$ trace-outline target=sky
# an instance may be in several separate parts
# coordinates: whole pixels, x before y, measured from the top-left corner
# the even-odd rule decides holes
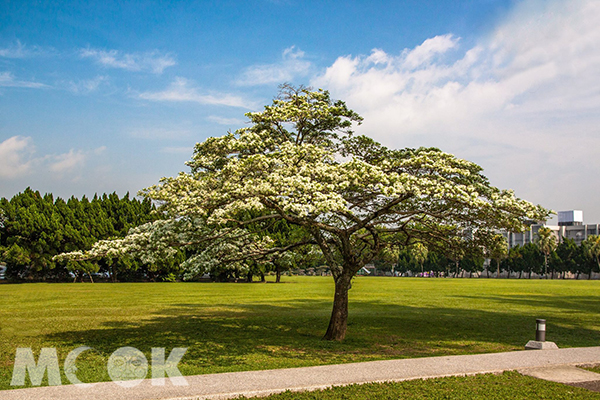
[[[28,187],[65,198],[113,191],[132,194],[187,169],[184,163],[191,158],[194,143],[246,126],[245,112],[258,111],[272,100],[282,82],[326,89],[365,118],[358,131],[394,148],[433,146],[480,164],[493,186],[514,190],[517,196],[557,211],[581,209],[586,223],[600,223],[600,2],[596,0],[452,0],[363,1],[259,0],[233,1],[52,1],[0,0],[0,197],[10,197]]]

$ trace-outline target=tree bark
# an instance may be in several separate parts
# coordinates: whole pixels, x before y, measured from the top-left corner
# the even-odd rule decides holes
[[[276,283],[280,283],[281,279],[281,272],[278,266],[276,269]]]
[[[110,266],[111,276],[111,281],[114,283],[118,282],[117,281],[116,270],[113,263],[113,265]]]
[[[348,290],[349,292],[352,277],[344,273],[335,280],[335,292],[332,312],[328,328],[323,338],[325,340],[333,340],[340,341],[344,339],[347,330],[348,308]]]

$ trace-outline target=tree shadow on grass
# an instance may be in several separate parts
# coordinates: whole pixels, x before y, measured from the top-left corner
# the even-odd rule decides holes
[[[351,304],[347,339],[342,342],[332,342],[320,340],[328,323],[331,302],[306,300],[295,302],[296,306],[259,304],[216,307],[219,311],[210,311],[207,307],[193,304],[179,304],[163,309],[142,321],[125,323],[117,320],[104,323],[103,328],[53,333],[44,340],[62,348],[75,348],[83,345],[92,347],[107,359],[118,347],[131,346],[139,349],[149,356],[151,347],[165,347],[168,353],[173,347],[188,347],[187,352],[179,367],[185,375],[220,372],[263,369],[422,356],[468,354],[522,349],[525,343],[535,335],[533,314],[498,310],[497,312],[448,308],[435,308],[402,306],[375,301],[355,301]],[[561,347],[597,345],[600,341],[600,331],[584,328],[572,313],[553,316],[554,325],[549,326],[548,340],[553,340]],[[587,301],[582,311],[587,311]]]
[[[534,293],[536,294],[518,295],[475,296],[451,296],[457,298],[466,299],[474,301],[491,301],[500,304],[510,304],[523,306],[532,309],[541,309],[550,308],[556,311],[561,311],[576,312],[586,314],[597,315],[600,311],[600,296],[586,296],[576,295],[572,296],[556,295],[545,295]]]

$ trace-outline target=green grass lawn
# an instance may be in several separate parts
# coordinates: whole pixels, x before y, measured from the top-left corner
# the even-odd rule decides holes
[[[78,378],[85,382],[108,380],[106,362],[111,353],[119,347],[132,346],[142,350],[149,357],[151,347],[187,347],[188,351],[179,366],[184,375],[303,366],[385,359],[520,350],[535,334],[535,318],[547,318],[547,338],[562,347],[600,345],[600,281],[571,281],[393,278],[361,277],[355,279],[350,294],[350,312],[347,339],[342,342],[327,342],[320,339],[327,327],[333,294],[332,277],[284,277],[281,284],[184,283],[80,284],[38,284],[0,285],[0,388],[9,390],[16,347],[32,347],[36,353],[41,347],[57,347],[61,360],[78,345],[94,347],[78,359]]]
[[[465,377],[455,377],[387,383],[356,385],[332,388],[313,392],[287,392],[266,397],[265,400],[334,400],[351,399],[355,400],[398,399],[439,399],[472,400],[543,399],[585,400],[600,399],[600,394],[583,389],[523,376],[516,372],[506,372],[499,375],[488,374]]]
[[[585,400],[600,399],[600,393],[595,393],[588,390],[569,386],[558,383],[544,381],[519,374],[518,372],[506,372],[499,375],[490,374],[471,376],[408,381],[392,383],[373,383],[361,385],[354,385],[310,392],[287,392],[266,397],[265,400],[332,400],[353,399],[357,400],[392,399],[445,399],[484,400],[533,399],[556,399],[573,400],[578,399]]]

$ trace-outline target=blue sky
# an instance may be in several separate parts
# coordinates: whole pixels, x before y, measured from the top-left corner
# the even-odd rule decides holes
[[[3,0],[0,5],[0,196],[8,197],[28,187],[65,196],[106,192],[133,193],[185,168],[195,142],[244,126],[243,114],[268,104],[284,81],[327,89],[366,118],[361,131],[392,147],[434,146],[481,164],[494,186],[515,189],[518,196],[554,209],[583,209],[586,222],[600,222],[600,186],[597,182],[600,165],[597,155],[600,145],[600,6],[596,0],[548,1],[534,0],[408,1],[313,1],[279,0],[173,2],[35,2]]]

